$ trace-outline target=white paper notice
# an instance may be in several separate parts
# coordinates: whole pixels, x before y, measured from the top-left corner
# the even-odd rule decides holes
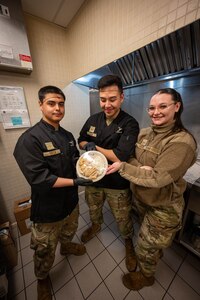
[[[14,59],[13,51],[12,47],[5,45],[0,44],[0,57],[5,58]]]
[[[23,88],[21,87],[14,87],[0,86],[0,119],[5,129],[9,129],[25,127],[31,127],[29,115],[26,104]]]

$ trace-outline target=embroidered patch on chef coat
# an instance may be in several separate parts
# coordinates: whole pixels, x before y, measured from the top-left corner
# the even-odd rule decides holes
[[[72,139],[70,142],[69,140],[69,144],[71,147],[75,146],[74,141]]]
[[[94,126],[90,126],[89,132],[93,133],[95,131],[95,127]]]
[[[43,152],[43,155],[44,157],[53,156],[61,153],[61,150],[60,149],[56,149],[51,151],[45,152]]]
[[[117,133],[122,133],[123,131],[121,130],[124,130],[120,127],[119,126],[116,132]]]
[[[48,150],[52,150],[56,148],[54,147],[52,142],[46,142],[45,145],[47,149]]]
[[[97,129],[93,126],[90,126],[89,131],[88,130],[87,134],[93,137],[96,137],[98,135],[95,133],[95,129]]]

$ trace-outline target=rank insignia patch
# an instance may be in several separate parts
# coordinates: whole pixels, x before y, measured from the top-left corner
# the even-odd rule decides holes
[[[87,131],[87,134],[90,136],[95,137],[98,135],[95,133],[95,129],[97,129],[93,126],[90,126],[89,131]]]
[[[45,145],[47,149],[48,150],[52,150],[56,148],[54,147],[52,142],[46,142]]]

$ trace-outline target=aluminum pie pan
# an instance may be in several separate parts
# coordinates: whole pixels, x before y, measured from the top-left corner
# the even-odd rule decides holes
[[[108,167],[108,163],[106,158],[101,152],[97,151],[87,151],[81,155],[77,162],[76,167],[77,174],[78,176],[86,179],[90,179],[94,182],[101,180],[105,175]]]

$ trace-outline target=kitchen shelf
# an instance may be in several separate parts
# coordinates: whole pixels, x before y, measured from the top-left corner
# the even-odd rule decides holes
[[[198,185],[188,185],[188,187],[184,195],[186,205],[185,208],[183,218],[182,227],[178,234],[177,233],[177,238],[178,242],[184,246],[189,250],[199,257],[200,257],[200,252],[194,247],[192,239],[194,238],[193,235],[195,232],[195,224],[194,222],[195,216],[200,216],[200,186]]]
[[[186,247],[188,249],[199,257],[200,257],[200,252],[194,248],[192,243],[191,240],[191,232],[186,232],[188,233],[184,233],[184,234],[180,240],[179,239],[179,243]]]

